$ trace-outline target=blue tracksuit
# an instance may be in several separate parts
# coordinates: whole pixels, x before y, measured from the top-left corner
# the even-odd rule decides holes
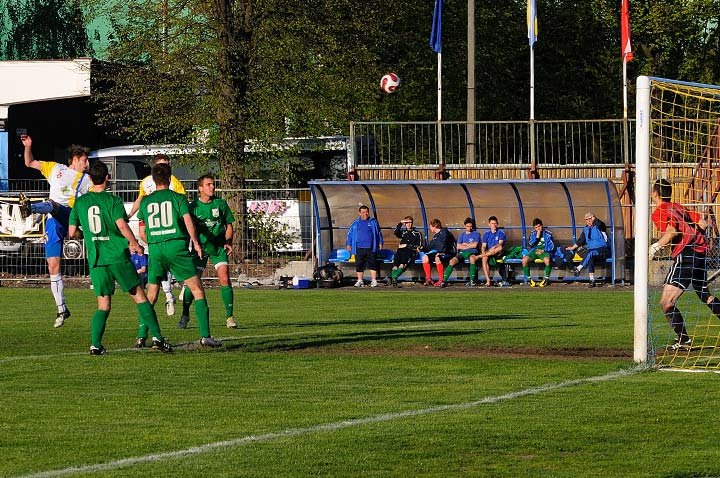
[[[603,222],[596,218],[591,225],[585,226],[577,242],[578,247],[586,244],[588,251],[582,262],[582,266],[587,268],[589,272],[594,272],[594,262],[596,257],[607,257],[609,249],[606,230],[606,226]]]

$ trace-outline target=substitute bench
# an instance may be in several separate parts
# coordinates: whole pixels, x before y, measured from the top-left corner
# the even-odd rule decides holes
[[[488,216],[496,216],[507,237],[507,246],[526,246],[526,239],[532,228],[533,218],[539,217],[554,236],[556,244],[564,248],[575,243],[582,231],[584,213],[592,212],[606,224],[611,254],[605,262],[605,281],[612,283],[625,281],[625,233],[619,196],[613,182],[602,179],[557,179],[559,180],[445,181],[313,181],[309,183],[313,200],[313,241],[318,264],[336,263],[347,274],[354,275],[354,265],[345,247],[348,226],[357,218],[359,204],[365,204],[380,224],[384,242],[379,269],[380,277],[388,273],[392,263],[393,253],[399,241],[393,234],[394,226],[406,215],[413,216],[416,228],[427,238],[429,233],[428,224],[436,217],[457,236],[464,229],[463,224],[466,217],[474,218],[481,234],[487,230]],[[550,280],[587,280],[586,270],[578,278],[566,273],[565,267],[554,269]],[[507,259],[505,265],[511,267],[516,280],[523,279],[519,259]],[[407,280],[422,277],[421,267],[417,265],[400,278]],[[466,280],[467,267],[458,266],[450,280]],[[597,264],[596,277],[603,277],[603,267]],[[533,276],[537,271],[537,265],[533,265]]]

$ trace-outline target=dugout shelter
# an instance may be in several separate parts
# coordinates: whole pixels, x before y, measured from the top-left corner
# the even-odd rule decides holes
[[[488,230],[487,218],[495,215],[507,236],[507,246],[526,246],[526,239],[532,228],[533,219],[538,217],[553,234],[558,245],[564,247],[573,245],[582,232],[585,214],[590,211],[606,224],[611,254],[607,261],[607,280],[613,283],[625,280],[625,234],[620,199],[615,186],[609,179],[564,179],[536,180],[449,180],[425,181],[309,181],[313,203],[313,242],[319,265],[340,261],[335,260],[345,247],[348,227],[358,216],[359,204],[366,204],[370,209],[371,215],[379,221],[384,241],[384,267],[390,268],[388,257],[397,247],[399,240],[393,233],[396,224],[406,215],[413,216],[415,227],[427,238],[429,234],[429,222],[436,218],[456,236],[462,231],[465,218],[470,217],[474,219],[481,234]],[[343,272],[352,274],[354,268],[345,264]]]

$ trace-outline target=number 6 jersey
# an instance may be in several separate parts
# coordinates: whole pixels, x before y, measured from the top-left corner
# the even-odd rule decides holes
[[[99,266],[121,263],[130,260],[127,240],[121,233],[116,223],[119,218],[127,221],[127,217],[122,199],[105,191],[100,192],[88,192],[76,200],[73,208],[70,213],[69,224],[82,227],[88,263],[91,268]]]

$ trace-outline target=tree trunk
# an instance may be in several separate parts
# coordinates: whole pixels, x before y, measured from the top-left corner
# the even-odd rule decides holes
[[[245,247],[247,231],[246,222],[246,198],[243,192],[245,185],[245,174],[247,159],[245,151],[247,115],[247,91],[249,64],[248,53],[252,36],[250,17],[252,13],[252,1],[213,0],[213,11],[216,17],[217,33],[220,45],[218,60],[219,71],[217,89],[217,103],[216,116],[219,138],[220,177],[223,189],[233,191],[225,195],[236,218],[233,246],[237,260],[242,261],[246,255]]]

